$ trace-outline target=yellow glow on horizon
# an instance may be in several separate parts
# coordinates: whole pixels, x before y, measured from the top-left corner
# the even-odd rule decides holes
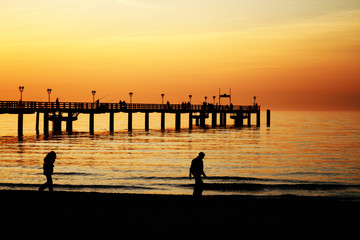
[[[107,1],[48,1],[36,0],[32,6],[22,1],[5,1],[0,11],[0,79],[5,87],[0,90],[4,100],[15,100],[17,95],[16,86],[20,84],[27,86],[29,100],[40,100],[44,90],[51,85],[53,89],[57,89],[60,99],[81,100],[87,98],[89,89],[95,89],[107,96],[108,101],[116,101],[130,91],[135,91],[139,102],[154,102],[159,100],[158,95],[164,91],[173,102],[182,101],[190,92],[201,98],[205,95],[216,95],[218,88],[233,88],[234,100],[240,104],[250,102],[253,95],[257,95],[271,107],[284,108],[291,104],[300,104],[305,93],[317,103],[321,97],[329,100],[334,95],[344,104],[359,102],[360,88],[360,4],[355,1],[315,1],[321,8],[316,8],[309,2],[295,3],[279,0],[270,5],[266,0],[256,4],[245,1],[228,1],[227,5],[217,0],[205,2],[196,0],[191,3],[180,1],[133,1],[127,0]],[[298,96],[297,100],[284,103],[294,95]],[[310,107],[306,100],[301,108]],[[353,108],[360,109],[360,104],[355,104]],[[343,99],[346,94],[351,99]]]

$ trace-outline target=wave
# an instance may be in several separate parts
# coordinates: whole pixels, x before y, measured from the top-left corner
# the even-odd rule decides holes
[[[223,176],[211,176],[203,179],[204,181],[211,182],[217,182],[215,184],[234,184],[232,185],[241,184],[246,184],[256,186],[270,186],[268,185],[277,186],[286,186],[290,185],[309,186],[307,187],[316,186],[340,186],[342,185],[333,182],[309,181],[290,179],[275,179],[267,178],[245,177]],[[150,180],[155,181],[160,180],[168,182],[164,185],[171,185],[170,181],[189,181],[189,176],[177,177],[173,177],[165,176],[167,177],[151,176],[136,176],[134,177],[121,177],[116,179],[133,180]],[[89,176],[98,175],[93,173],[77,172],[57,172],[53,175],[74,176]],[[99,186],[104,186],[102,185],[80,185],[83,186]],[[43,175],[42,173],[38,173],[35,175]],[[344,186],[348,186],[348,184],[343,184]],[[151,185],[151,183],[148,184]]]
[[[220,180],[241,181],[274,181],[274,179],[257,178],[249,177],[238,177],[216,176],[210,176],[212,177],[207,177],[207,179],[216,180]],[[154,180],[160,179],[158,180],[186,180],[190,178],[188,176],[184,177],[163,177],[151,176],[147,177],[141,176],[143,177],[135,177],[131,179],[135,179]]]
[[[204,178],[204,181],[215,181],[232,183],[243,182],[257,183],[261,182],[270,183],[268,184],[275,183],[279,183],[302,184],[330,184],[332,185],[337,183],[330,182],[312,181],[308,181],[292,179],[275,179],[267,178],[245,177],[223,176],[209,176],[206,178]],[[163,177],[151,176],[149,177],[138,177],[126,178],[129,179],[134,179],[153,180],[188,180],[189,178],[188,176],[184,177]]]
[[[92,173],[76,172],[54,172],[53,175],[57,175],[72,176],[86,176],[95,175]],[[37,172],[39,173],[35,173],[35,175],[43,175],[43,173],[41,172]]]
[[[53,184],[54,188],[73,189],[129,189],[150,190],[155,189],[157,188],[149,187],[129,185],[125,186],[126,185],[80,185],[60,184]],[[37,188],[42,184],[32,184],[12,183],[0,183],[0,187],[5,188]]]
[[[54,175],[81,175],[79,176],[93,175],[93,174],[81,172],[55,172]]]
[[[278,190],[323,190],[321,191],[337,190],[360,189],[360,185],[344,184],[316,184],[312,183],[306,184],[267,184],[245,183],[204,183],[204,190],[227,191],[255,191]],[[195,184],[181,184],[183,185],[178,185],[179,187],[192,188]]]

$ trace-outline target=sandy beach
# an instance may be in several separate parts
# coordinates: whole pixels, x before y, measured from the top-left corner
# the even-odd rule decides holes
[[[204,196],[198,201],[191,196],[179,195],[108,194],[100,193],[68,192],[56,192],[14,191],[2,190],[0,194],[2,205],[1,222],[2,234],[12,234],[18,236],[48,238],[59,237],[64,238],[127,239],[142,239],[146,238],[177,239],[213,238],[260,239],[325,239],[338,238],[345,239],[356,232],[360,207],[360,200],[339,198],[284,196],[276,197],[226,196]]]

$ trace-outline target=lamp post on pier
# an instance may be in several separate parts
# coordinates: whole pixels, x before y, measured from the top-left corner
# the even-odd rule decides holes
[[[21,110],[18,114],[18,135],[19,139],[22,139],[23,133],[23,114]],[[22,100],[22,93],[24,89],[24,86],[19,86],[20,95],[20,99],[19,106],[21,108],[23,107]]]
[[[129,92],[130,100],[130,104],[132,104],[132,100],[133,92]]]
[[[192,95],[189,95],[190,104],[191,106],[191,101]]]
[[[96,93],[97,92],[93,90],[92,92],[93,100],[93,104],[95,102],[94,99]]]
[[[22,93],[24,89],[24,86],[19,86],[20,96],[20,101],[22,101]]]
[[[48,96],[48,101],[50,104],[50,100],[52,89],[48,88],[47,90]]]
[[[164,103],[164,95],[166,94],[161,94],[162,100],[162,106]]]
[[[216,96],[213,96],[213,105],[215,105]]]
[[[207,103],[207,96],[205,96],[205,103]]]

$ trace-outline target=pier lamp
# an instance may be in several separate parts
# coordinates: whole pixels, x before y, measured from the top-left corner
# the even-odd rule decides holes
[[[191,101],[192,95],[189,95],[190,105],[191,103]]]
[[[162,105],[164,101],[164,95],[166,94],[161,94],[162,100]]]
[[[49,88],[47,89],[48,97],[48,101],[50,104],[50,96],[52,91],[53,90]]]
[[[130,99],[130,103],[131,105],[132,101],[133,92],[129,92]]]
[[[22,93],[24,89],[24,86],[19,86],[20,95],[20,99],[22,102]]]
[[[215,102],[216,96],[213,96],[213,103],[215,106]]]
[[[94,99],[96,93],[97,92],[93,90],[92,92],[93,100],[93,104],[95,102]]]
[[[252,97],[254,98],[254,106],[256,103],[256,96]]]
[[[207,96],[205,96],[205,103],[207,103]]]

